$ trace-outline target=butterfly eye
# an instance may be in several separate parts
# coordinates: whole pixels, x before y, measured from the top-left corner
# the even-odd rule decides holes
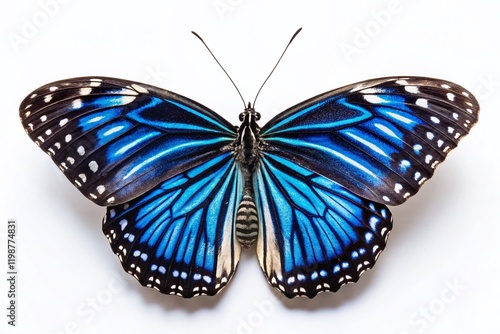
[[[259,121],[261,117],[261,114],[257,112],[255,112],[255,117],[256,121]]]
[[[240,113],[239,115],[239,119],[242,123],[243,122],[245,115],[244,113]]]

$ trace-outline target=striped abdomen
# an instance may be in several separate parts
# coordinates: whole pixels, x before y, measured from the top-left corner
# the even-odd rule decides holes
[[[237,211],[236,220],[236,236],[239,242],[243,248],[247,249],[251,247],[257,239],[258,231],[258,219],[256,206],[253,197],[249,194],[245,192],[242,199]]]

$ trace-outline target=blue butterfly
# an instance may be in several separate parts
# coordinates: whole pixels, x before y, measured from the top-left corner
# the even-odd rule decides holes
[[[304,296],[311,298],[324,291],[336,291],[344,284],[357,281],[362,273],[373,266],[385,246],[392,224],[391,214],[386,205],[399,205],[417,192],[424,182],[432,176],[436,167],[478,120],[479,105],[471,93],[456,84],[442,80],[419,77],[393,77],[368,80],[327,92],[307,100],[280,113],[261,128],[257,124],[260,116],[249,103],[240,116],[241,124],[238,128],[201,104],[175,93],[145,84],[107,77],[82,77],[55,82],[37,89],[24,100],[20,107],[21,121],[30,138],[48,154],[68,179],[91,201],[108,209],[103,221],[103,231],[126,271],[135,277],[142,285],[187,298],[199,295],[215,295],[229,282],[235,272],[242,249],[256,244],[258,260],[267,280],[287,297]]]

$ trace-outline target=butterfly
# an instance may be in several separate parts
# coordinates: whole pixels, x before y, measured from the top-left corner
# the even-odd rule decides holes
[[[184,96],[156,87],[132,81],[103,77],[83,77],[59,81],[42,86],[25,98],[20,107],[21,122],[29,137],[47,153],[70,181],[91,201],[107,208],[103,223],[103,231],[124,268],[144,286],[187,298],[218,293],[234,275],[242,249],[248,249],[255,244],[260,265],[269,283],[288,297],[305,296],[312,298],[322,291],[336,291],[345,284],[357,281],[362,273],[373,266],[385,246],[392,224],[392,216],[386,205],[399,205],[414,194],[477,121],[480,107],[472,94],[458,85],[443,80],[420,77],[391,77],[368,80],[330,91],[307,100],[280,113],[261,128],[257,123],[261,116],[250,102],[247,106],[237,87],[201,37],[191,32],[203,43],[238,91],[245,107],[239,116],[240,126],[234,126],[212,110]],[[258,91],[258,95],[301,28],[291,38],[278,61]]]
[[[256,245],[257,256],[266,279],[287,297],[304,296],[311,298],[324,291],[336,291],[344,284],[357,281],[362,273],[372,267],[385,246],[392,224],[392,217],[387,205],[399,205],[415,194],[449,153],[478,120],[479,105],[471,93],[456,84],[443,80],[420,77],[391,77],[368,80],[330,91],[302,102],[277,115],[261,128],[257,123],[261,115],[249,104],[239,116],[240,126],[234,126],[212,110],[179,94],[141,83],[106,77],[81,77],[51,83],[37,89],[22,102],[20,110],[22,125],[29,136],[54,162],[83,195],[107,210],[103,223],[103,231],[125,270],[145,286],[187,298],[199,295],[215,295],[229,282],[235,272],[242,249]]]

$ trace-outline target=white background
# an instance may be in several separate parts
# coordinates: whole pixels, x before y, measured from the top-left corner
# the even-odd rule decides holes
[[[0,84],[2,104],[0,116],[2,159],[0,205],[0,332],[14,333],[246,333],[385,333],[498,333],[500,261],[498,112],[500,100],[500,60],[498,11],[493,1],[424,0],[290,1],[241,0],[167,1],[26,0],[1,2],[0,9],[2,59]],[[345,286],[336,294],[328,293],[309,299],[284,300],[268,287],[253,252],[245,252],[232,282],[220,295],[184,300],[141,287],[133,278],[123,272],[100,229],[104,210],[84,198],[25,134],[18,119],[18,104],[32,90],[53,80],[90,75],[112,76],[154,84],[197,100],[236,124],[243,106],[232,86],[199,41],[189,31],[194,30],[201,34],[240,88],[246,100],[251,100],[297,27],[304,27],[257,101],[257,110],[264,116],[261,125],[282,110],[309,97],[343,85],[370,78],[393,75],[413,75],[437,77],[457,82],[476,94],[482,107],[479,123],[417,195],[402,206],[393,208],[395,225],[387,247],[374,269],[365,274],[357,284]],[[6,222],[10,217],[18,220],[18,327],[6,326]]]

